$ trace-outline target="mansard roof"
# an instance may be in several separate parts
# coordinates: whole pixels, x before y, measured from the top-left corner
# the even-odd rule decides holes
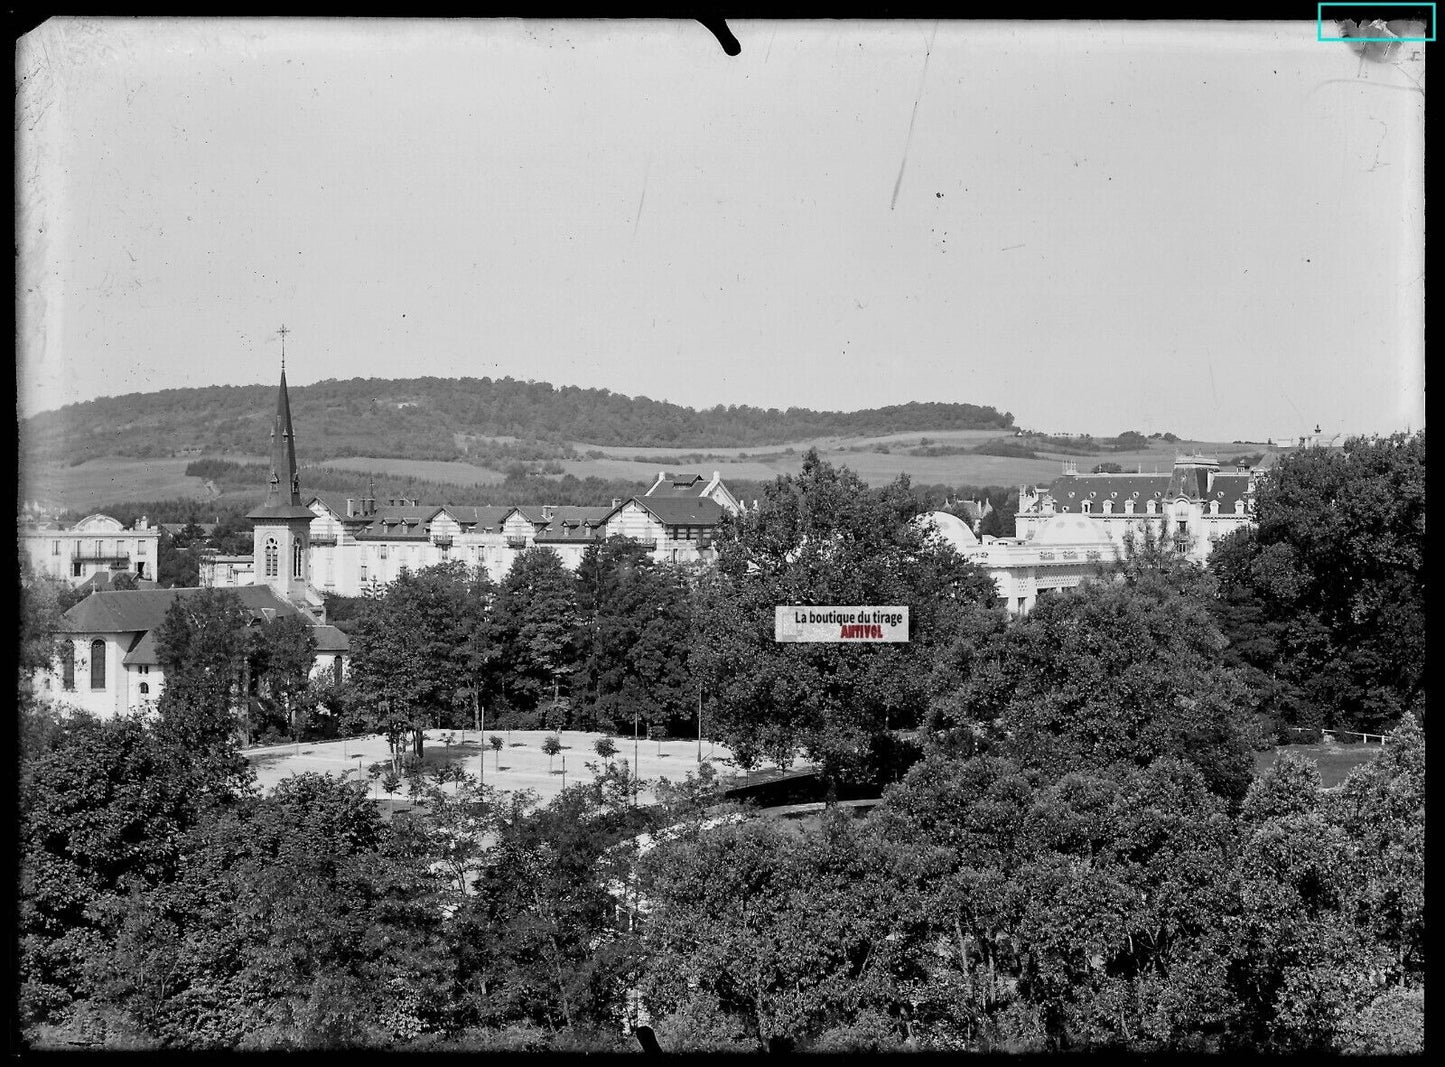
[[[1101,510],[1104,501],[1111,500],[1116,511],[1122,511],[1127,500],[1134,499],[1136,509],[1142,509],[1150,498],[1162,503],[1183,496],[1192,500],[1221,502],[1221,507],[1232,507],[1234,501],[1248,498],[1251,475],[1235,472],[1214,474],[1211,484],[1206,471],[1199,468],[1182,468],[1168,474],[1160,473],[1144,474],[1132,473],[1064,476],[1053,482],[1047,490],[1058,512],[1080,512],[1083,501],[1090,501],[1092,510]]]

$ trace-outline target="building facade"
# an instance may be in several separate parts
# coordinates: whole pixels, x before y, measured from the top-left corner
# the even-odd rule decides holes
[[[1018,538],[1030,542],[1057,515],[1087,516],[1099,525],[1113,549],[1123,553],[1130,538],[1137,540],[1146,534],[1165,541],[1177,552],[1199,562],[1206,560],[1217,541],[1232,531],[1253,524],[1257,469],[1243,466],[1222,472],[1216,460],[1201,455],[1178,456],[1170,473],[1078,474],[1067,464],[1064,475],[1047,487],[1021,486],[1015,531]]]
[[[98,574],[113,572],[129,572],[142,579],[154,579],[158,566],[159,528],[142,517],[129,529],[118,520],[105,514],[93,514],[68,527],[54,524],[23,521],[20,528],[20,541],[34,571],[65,580],[76,587]]]
[[[413,571],[451,561],[484,569],[493,581],[500,581],[521,553],[538,546],[557,552],[566,568],[576,570],[588,545],[601,538],[626,535],[644,544],[656,561],[684,565],[706,563],[716,556],[711,544],[723,515],[742,511],[716,470],[710,479],[698,474],[668,478],[663,472],[642,495],[594,507],[543,505],[489,506],[423,503],[406,499],[375,500],[374,488],[366,496],[347,499],[317,493],[304,498],[310,516],[304,541],[308,554],[305,578],[314,591],[347,596],[375,595],[396,579],[403,568]],[[202,561],[202,585],[239,588],[253,581],[254,562],[246,557],[214,556]],[[278,555],[301,541],[298,536],[286,543],[274,532]]]
[[[202,593],[198,588],[95,592],[63,614],[60,635],[61,655],[53,669],[39,673],[36,689],[42,696],[105,717],[153,709],[165,681],[157,655],[156,637],[170,607]],[[332,626],[315,624],[311,616],[264,584],[235,589],[254,626],[295,614],[313,622],[312,633],[317,645],[312,676],[342,678],[349,665],[349,643],[346,635]]]

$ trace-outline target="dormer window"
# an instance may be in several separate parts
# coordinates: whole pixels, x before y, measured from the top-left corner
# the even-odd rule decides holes
[[[1134,512],[1135,502],[1132,498],[1127,498],[1124,503],[1124,513],[1131,516]]]
[[[1235,507],[1235,515],[1241,515],[1245,513],[1245,504],[1244,500],[1240,499],[1235,501],[1234,507]]]
[[[1080,505],[1082,514],[1090,514],[1092,509],[1092,502],[1088,500],[1083,500]]]

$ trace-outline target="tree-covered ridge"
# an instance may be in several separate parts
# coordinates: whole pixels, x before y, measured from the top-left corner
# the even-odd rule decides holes
[[[730,405],[698,410],[644,396],[511,379],[426,377],[413,379],[366,379],[332,380],[289,388],[293,419],[302,430],[300,444],[311,461],[347,455],[379,455],[421,459],[468,459],[474,446],[491,457],[503,443],[486,438],[521,438],[529,458],[540,458],[538,443],[550,443],[560,456],[567,440],[606,445],[731,447],[782,443],[823,436],[1010,427],[1012,413],[967,403],[916,402],[850,412]],[[187,450],[253,453],[269,431],[275,400],[274,385],[174,389],[101,398],[38,414],[23,421],[22,434],[32,457],[78,461],[99,455],[166,456]]]

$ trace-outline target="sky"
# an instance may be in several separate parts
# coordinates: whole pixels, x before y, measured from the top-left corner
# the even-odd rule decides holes
[[[1390,431],[1424,425],[1423,45],[1406,45],[1387,63],[1317,39],[1315,23],[729,22],[743,49],[734,58],[697,22],[52,19],[21,40],[17,54],[18,397],[21,416],[104,395],[277,380],[283,322],[290,384],[359,377],[505,377],[598,388],[699,407],[727,404],[849,410],[922,400],[993,405],[1032,430],[1112,434],[1131,429],[1211,440]]]

